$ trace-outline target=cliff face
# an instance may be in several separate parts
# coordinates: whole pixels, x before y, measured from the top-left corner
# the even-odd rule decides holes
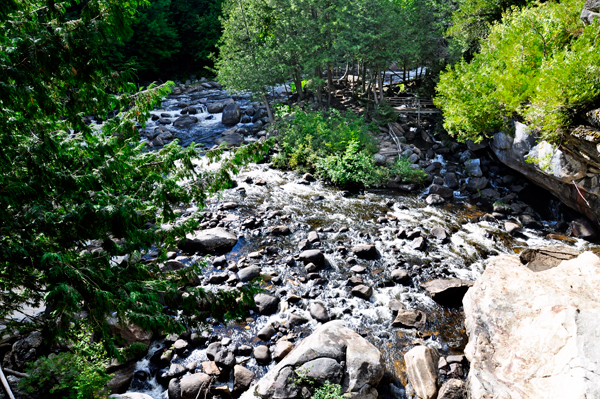
[[[497,133],[489,145],[501,162],[525,175],[530,179],[553,193],[565,204],[581,213],[600,226],[600,131],[592,126],[581,126],[574,129],[568,134],[560,147],[555,147],[547,142],[541,141],[538,136],[524,125],[516,121],[514,137],[504,133]],[[600,114],[598,110],[587,113],[591,123]]]

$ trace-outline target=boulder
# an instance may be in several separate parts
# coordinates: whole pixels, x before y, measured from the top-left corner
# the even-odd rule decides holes
[[[273,355],[273,359],[277,362],[281,361],[286,356],[293,350],[294,346],[292,342],[285,340],[281,340],[277,342]]]
[[[241,114],[241,110],[239,105],[234,103],[228,105],[223,109],[222,122],[225,126],[234,126],[240,122]]]
[[[328,321],[329,321],[329,315],[327,310],[324,305],[320,302],[313,302],[310,304],[309,311],[311,316],[318,321],[324,323]]]
[[[111,380],[107,383],[107,387],[111,393],[125,393],[129,387],[133,378],[133,375],[136,369],[136,365],[135,362],[127,365],[121,368],[115,372],[112,376]]]
[[[176,119],[173,123],[174,127],[184,128],[188,127],[198,122],[198,118],[193,116],[185,115],[183,115]]]
[[[112,399],[153,399],[152,397],[146,394],[134,392],[128,392],[130,393],[118,394],[110,395],[109,398]]]
[[[467,189],[470,191],[475,192],[483,189],[488,185],[489,181],[486,177],[470,177],[467,182]]]
[[[168,386],[168,399],[181,399],[181,389],[178,378],[173,378],[169,381]]]
[[[538,272],[539,271],[543,271],[558,266],[561,262],[575,258],[581,254],[581,252],[571,248],[562,246],[554,246],[556,247],[528,248],[522,251],[519,256],[522,263],[526,265],[530,270]]]
[[[242,134],[234,132],[226,132],[214,141],[218,145],[225,143],[226,143],[227,147],[237,147],[244,143],[244,137]]]
[[[149,345],[153,336],[152,332],[145,331],[140,327],[136,325],[129,323],[124,325],[119,323],[116,318],[109,317],[107,321],[112,331],[118,334],[130,345],[134,343],[142,343],[146,345]]]
[[[369,398],[369,395],[357,396],[365,392],[369,392],[378,385],[384,374],[384,367],[383,358],[378,349],[355,332],[348,328],[345,322],[337,320],[322,325],[309,336],[302,341],[276,366],[271,369],[255,386],[242,395],[241,399],[256,399],[291,398],[298,397],[300,390],[292,383],[296,377],[296,371],[308,364],[305,368],[309,373],[314,369],[316,379],[328,376],[335,379],[340,375],[336,363],[340,366],[342,376],[340,380],[343,392],[347,392],[356,398]],[[341,364],[345,361],[345,369]]]
[[[417,310],[412,309],[410,310],[399,310],[396,317],[392,323],[392,326],[396,327],[411,328],[421,328],[425,326],[426,322],[426,316],[424,312]]]
[[[305,250],[299,254],[299,260],[305,263],[305,264],[312,263],[318,266],[322,266],[324,263],[325,258],[324,257],[323,253],[319,250]]]
[[[574,236],[588,240],[594,240],[597,236],[596,228],[592,222],[587,219],[583,218],[579,218],[572,221],[569,226],[569,233]]]
[[[268,324],[265,326],[257,332],[257,336],[260,340],[265,341],[266,341],[270,340],[272,336],[276,334],[276,331],[272,324]]]
[[[353,295],[366,300],[369,300],[373,293],[373,289],[371,287],[361,284],[352,288],[351,292],[352,294]]]
[[[451,172],[448,172],[444,177],[444,184],[448,187],[452,189],[456,189],[459,185],[459,181],[455,173]]]
[[[480,159],[470,159],[466,161],[465,162],[465,170],[468,175],[472,177],[479,177],[483,176],[483,173],[480,167],[481,163]]]
[[[437,385],[438,369],[437,371],[438,358],[435,352],[431,348],[424,346],[416,346],[404,355],[408,378],[419,398],[424,399],[435,399],[437,392]]]
[[[429,189],[429,193],[432,194],[436,194],[444,198],[452,198],[454,194],[452,189],[441,185],[433,184]]]
[[[464,297],[465,325],[469,340],[464,353],[471,364],[467,383],[471,399],[491,398],[600,398],[600,342],[598,332],[600,328],[600,258],[591,252],[586,252],[574,259],[565,261],[556,267],[536,273],[524,266],[516,256],[502,255],[488,261],[485,272]]]
[[[431,234],[437,239],[441,241],[445,240],[447,238],[447,234],[445,230],[442,227],[438,226],[434,226],[430,231]]]
[[[429,194],[426,199],[426,203],[429,205],[439,205],[444,203],[445,202],[444,198],[437,194]]]
[[[377,249],[375,245],[367,244],[363,244],[359,245],[356,245],[352,247],[352,251],[358,258],[365,259],[373,259],[377,258],[378,254]]]
[[[442,305],[452,307],[461,305],[463,297],[469,288],[473,285],[472,281],[458,279],[452,278],[454,279],[436,279],[428,281],[422,285],[428,292],[434,300]]]
[[[180,385],[181,395],[182,399],[196,399],[208,394],[210,388],[211,378],[207,374],[201,373],[197,373],[195,374],[188,374],[182,377],[180,381]]]
[[[258,293],[254,298],[257,309],[260,315],[270,315],[276,313],[278,309],[279,302],[280,302],[279,298],[263,293]]]
[[[255,278],[260,276],[261,270],[259,266],[253,265],[254,266],[250,266],[240,269],[238,272],[238,277],[241,282],[247,282],[252,280]]]
[[[270,233],[273,235],[279,236],[280,235],[289,235],[291,232],[289,227],[284,225],[279,225],[281,226],[275,226],[271,228],[270,229]]]
[[[207,107],[207,111],[212,114],[215,113],[220,113],[224,111],[225,105],[223,102],[218,102],[210,104]]]
[[[308,379],[323,384],[328,381],[334,384],[340,384],[343,374],[343,369],[339,362],[331,358],[320,358],[305,363],[300,367],[297,370],[300,375],[304,375]]]
[[[256,347],[255,347],[253,351],[253,355],[257,362],[258,363],[263,365],[267,364],[271,362],[271,355],[269,349],[266,345],[260,345]]]
[[[237,236],[234,233],[219,227],[210,229],[198,231],[187,235],[185,240],[180,245],[180,249],[186,252],[191,253],[199,252],[204,253],[228,253],[237,244],[238,240]]]
[[[234,368],[234,384],[232,394],[236,396],[247,390],[251,386],[252,381],[255,377],[255,373],[240,365],[236,365]]]
[[[394,282],[398,283],[403,284],[409,281],[409,277],[408,272],[402,269],[396,269],[391,272],[391,277]]]

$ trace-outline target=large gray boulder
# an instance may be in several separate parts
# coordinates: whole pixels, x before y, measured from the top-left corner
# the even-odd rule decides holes
[[[438,371],[437,367],[438,361],[438,356],[431,348],[424,346],[416,346],[404,355],[408,378],[419,398],[424,399],[435,399],[437,392],[437,381]]]
[[[559,147],[554,146],[540,138],[535,132],[523,124],[516,122],[514,135],[500,132],[495,134],[490,144],[491,149],[502,163],[519,172],[538,185],[550,191],[566,205],[578,211],[591,220],[600,220],[600,175],[594,171],[600,169],[600,162],[598,150],[600,143],[600,135],[598,129],[592,127],[580,126],[565,133]]]
[[[226,126],[233,126],[239,123],[241,117],[241,113],[240,106],[236,103],[227,105],[223,110],[222,122]]]
[[[342,387],[342,391],[348,393],[348,397],[355,399],[361,398],[368,399],[377,397],[376,387],[382,378],[384,373],[383,357],[377,348],[346,326],[345,322],[338,320],[321,325],[315,332],[305,339],[282,360],[277,366],[273,368],[252,388],[241,396],[242,399],[299,399],[302,391],[292,383],[297,377],[297,371],[302,370],[308,374],[308,378],[320,382],[327,380],[334,382],[339,381]]]
[[[201,373],[197,373],[195,374],[188,374],[182,377],[180,383],[181,395],[182,399],[196,399],[205,396],[209,391],[211,383],[211,378],[207,374]]]
[[[591,252],[585,252],[577,258],[563,262],[557,267],[537,272],[531,270],[522,264],[517,256],[501,255],[490,260],[483,275],[467,293],[464,299],[465,324],[469,340],[465,353],[471,364],[468,380],[470,397],[474,399],[491,398],[600,398],[600,258]]]
[[[187,115],[183,115],[175,120],[172,124],[176,127],[185,128],[190,126],[198,122],[198,118],[191,116]]]
[[[238,239],[235,234],[222,228],[213,228],[199,231],[187,235],[185,240],[180,244],[180,248],[184,251],[191,253],[199,252],[204,253],[228,253],[237,243]]]

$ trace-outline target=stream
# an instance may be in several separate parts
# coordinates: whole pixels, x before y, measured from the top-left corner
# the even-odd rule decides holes
[[[383,189],[372,189],[355,192],[345,191],[318,180],[306,184],[297,173],[272,169],[269,164],[251,164],[234,177],[238,185],[209,200],[203,212],[210,227],[223,227],[238,234],[239,242],[219,266],[212,265],[215,257],[209,257],[202,278],[206,289],[217,289],[223,285],[207,283],[211,275],[227,272],[231,274],[244,265],[258,265],[266,279],[261,287],[281,299],[278,312],[270,316],[251,312],[243,322],[234,322],[224,325],[210,319],[206,330],[195,332],[202,338],[197,346],[191,345],[182,356],[175,355],[171,363],[198,370],[206,359],[207,343],[221,341],[233,347],[271,345],[278,336],[266,343],[257,338],[257,332],[267,324],[277,322],[284,325],[292,313],[310,320],[305,324],[290,328],[286,335],[296,344],[321,324],[309,316],[308,305],[315,301],[323,303],[331,319],[342,319],[383,353],[387,373],[379,388],[380,398],[404,398],[409,396],[404,387],[407,382],[403,355],[415,345],[423,344],[438,350],[441,355],[462,354],[467,341],[461,308],[448,308],[435,303],[420,284],[438,278],[456,278],[474,281],[483,273],[486,259],[499,254],[516,254],[529,247],[564,245],[578,249],[598,251],[598,247],[586,241],[564,236],[564,232],[555,230],[562,208],[556,200],[529,204],[536,212],[541,228],[525,228],[517,235],[508,234],[502,221],[482,217],[492,212],[491,206],[457,189],[451,202],[440,205],[427,205],[428,187],[412,193]],[[206,107],[210,103],[231,97],[223,90],[216,88],[193,92],[183,89],[169,96],[153,114],[168,113],[171,123],[181,116],[179,104],[186,103],[198,110],[198,122],[189,127],[176,127],[150,120],[145,130],[166,129],[185,146],[193,141],[211,147],[218,136],[227,129],[221,122],[221,113],[209,114]],[[174,339],[154,341],[146,358],[139,361],[129,391],[145,393],[156,399],[168,397],[165,387],[157,382],[166,370],[153,363],[153,355],[171,344]],[[309,232],[317,232],[319,240],[310,245],[325,254],[326,264],[317,277],[308,275],[302,263],[296,260],[302,241],[307,239]],[[408,329],[391,326],[394,317],[389,307],[391,299],[399,300],[407,309],[423,310],[427,319],[425,327]],[[538,189],[507,168],[496,166],[487,174],[494,177],[492,187],[504,195],[511,193],[509,188],[496,184],[503,176],[514,175],[517,181],[535,195]],[[429,162],[440,162],[440,177],[450,170],[466,179],[460,164],[447,155],[437,154]],[[252,356],[236,356],[236,362],[256,373],[256,381],[277,363],[260,366]],[[358,244],[375,244],[380,256],[374,260],[359,259],[351,255],[351,248]],[[352,295],[349,280],[360,275],[365,285],[373,288],[373,295],[367,300]],[[416,249],[403,232],[426,237],[426,249]],[[410,278],[401,284],[394,281],[389,274],[397,268],[405,270]],[[268,228],[281,225],[289,227],[290,235],[273,236]],[[440,241],[430,233],[434,227],[441,227],[448,237]],[[233,97],[242,108],[253,106],[248,96]],[[178,252],[177,259],[185,263],[201,259]],[[221,379],[233,389],[232,374]],[[246,142],[257,140],[257,136],[249,134],[244,137]],[[238,206],[223,210],[223,204],[235,202]],[[252,122],[238,125],[252,132]],[[184,215],[195,212],[197,208],[189,208]],[[539,188],[540,197],[547,195]]]

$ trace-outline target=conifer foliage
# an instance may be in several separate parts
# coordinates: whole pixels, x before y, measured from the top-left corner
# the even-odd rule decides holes
[[[242,305],[251,301],[252,289],[209,295],[192,283],[199,266],[165,274],[154,263],[144,262],[143,252],[159,244],[159,260],[166,260],[165,249],[194,228],[199,221],[191,217],[184,222],[176,222],[177,208],[193,202],[201,205],[206,195],[230,183],[226,169],[210,174],[193,167],[199,153],[195,145],[182,149],[175,142],[156,152],[147,152],[140,143],[137,129],[148,117],[152,105],[170,91],[169,85],[138,89],[129,82],[129,75],[111,71],[100,55],[107,38],[126,38],[135,10],[145,0],[89,0],[85,1],[32,0],[0,2],[0,319],[9,326],[18,324],[15,317],[23,304],[46,306],[46,318],[34,320],[49,338],[69,334],[73,320],[86,314],[85,323],[103,339],[112,355],[116,353],[106,316],[113,316],[123,323],[132,322],[147,330],[181,331],[187,323],[202,320],[198,316],[201,303],[217,317],[226,318],[239,314]],[[243,161],[263,154],[263,144],[243,149],[224,164],[231,171]],[[85,123],[85,117],[90,115],[105,121],[99,129]],[[177,320],[167,313],[174,308],[183,309],[182,318]],[[212,159],[219,155],[218,151],[208,154]]]

